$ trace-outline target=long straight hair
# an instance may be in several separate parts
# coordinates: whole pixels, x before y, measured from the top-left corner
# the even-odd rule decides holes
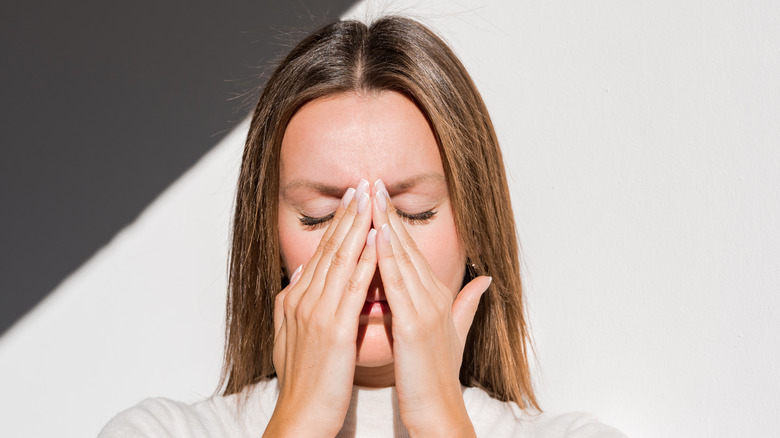
[[[250,384],[275,377],[272,355],[274,340],[273,315],[274,299],[285,283],[281,260],[278,233],[279,158],[283,135],[290,119],[304,104],[320,97],[342,93],[399,92],[413,100],[428,120],[438,143],[458,233],[468,261],[467,276],[490,275],[494,280],[482,298],[467,339],[459,378],[463,385],[480,387],[499,400],[516,402],[521,408],[539,408],[531,383],[528,359],[531,345],[524,312],[517,237],[502,156],[488,111],[469,74],[450,48],[428,28],[411,19],[387,16],[368,25],[355,21],[339,21],[317,30],[300,42],[275,69],[265,86],[254,111],[243,154],[235,210],[229,268],[225,357],[220,385],[224,395],[239,393]]]

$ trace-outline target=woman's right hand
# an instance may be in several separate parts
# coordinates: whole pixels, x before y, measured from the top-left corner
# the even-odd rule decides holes
[[[376,231],[371,229],[372,213],[368,182],[362,179],[356,190],[349,188],[314,254],[304,268],[299,267],[292,276],[289,285],[277,295],[274,312],[275,336],[273,359],[278,378],[280,390],[278,401],[264,436],[335,436],[342,426],[350,402],[357,349],[356,343],[360,313],[377,266],[375,246]]]

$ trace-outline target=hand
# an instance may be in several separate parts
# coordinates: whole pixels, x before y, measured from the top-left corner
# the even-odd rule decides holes
[[[372,220],[370,199],[368,193],[368,182],[363,179],[356,190],[349,188],[313,256],[302,270],[300,266],[291,277],[290,283],[276,298],[274,311],[275,337],[273,360],[279,381],[280,393],[275,409],[264,436],[335,436],[342,426],[350,401],[356,357],[356,344],[359,316],[366,297],[366,293],[376,269],[375,230],[369,231]]]
[[[379,230],[376,240],[378,263],[386,297],[391,310],[395,380],[401,418],[412,435],[431,436],[474,436],[474,431],[464,405],[459,378],[459,374],[466,338],[482,295],[490,284],[490,277],[478,277],[466,285],[457,296],[436,277],[396,213],[381,179],[376,184],[377,193],[374,204],[374,226]]]

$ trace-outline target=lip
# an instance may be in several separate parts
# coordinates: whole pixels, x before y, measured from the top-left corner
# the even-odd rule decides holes
[[[386,319],[390,317],[390,308],[386,300],[366,300],[360,314],[360,324],[379,323],[383,323]]]

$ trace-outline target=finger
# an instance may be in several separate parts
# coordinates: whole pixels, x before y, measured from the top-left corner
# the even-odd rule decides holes
[[[327,240],[323,239],[314,254],[319,256],[316,269],[313,272],[310,284],[315,287],[309,288],[321,292],[331,263],[334,256],[341,246],[344,239],[350,230],[357,215],[360,199],[364,199],[364,195],[368,189],[368,182],[362,179],[357,187],[354,196],[348,205],[346,210],[331,236]]]
[[[387,196],[387,192],[382,181],[378,180],[375,184],[377,191],[375,204],[378,204],[378,222],[384,222],[382,226],[386,224],[391,228],[391,241],[397,264],[400,271],[406,280],[407,286],[411,291],[424,289],[426,291],[446,297],[451,303],[452,297],[451,292],[443,292],[436,281],[424,257],[418,249],[412,238],[408,234],[404,225],[398,217],[392,204]],[[420,306],[430,306],[431,293],[411,293],[410,297],[415,306],[419,309],[426,308]],[[401,232],[410,243],[406,245],[402,244]]]
[[[302,273],[300,281],[305,290],[309,284],[317,267],[318,262],[324,251],[324,246],[331,238],[347,211],[348,207],[352,201],[356,192],[355,188],[349,188],[345,193],[334,215],[334,217],[322,237],[315,252],[307,263],[306,268]]]
[[[362,193],[358,202],[357,214],[348,233],[344,238],[338,250],[332,257],[326,276],[320,303],[318,305],[328,306],[335,311],[343,294],[348,286],[367,242],[367,237],[371,227],[371,218],[370,199],[368,193]]]
[[[393,250],[392,234],[392,230],[388,224],[383,224],[377,236],[376,241],[377,263],[379,268],[386,297],[389,305],[394,314],[401,314],[405,315],[416,316],[416,310],[409,293],[405,279],[397,263],[396,255]]]
[[[397,237],[393,244],[398,243],[412,261],[422,283],[427,288],[432,290],[435,286],[435,280],[426,259],[417,246],[414,240],[408,232],[403,222],[396,212],[382,179],[375,181],[376,194],[375,211],[375,227],[379,229],[383,224],[388,223],[393,229]]]
[[[284,301],[288,292],[293,288],[300,278],[303,266],[301,264],[294,272],[291,277],[288,286],[279,293],[275,299],[274,312],[274,333],[278,336],[284,320]]]
[[[403,247],[393,225],[389,223],[388,227],[390,231],[392,246],[398,268],[403,276],[406,288],[409,292],[409,296],[412,302],[417,309],[421,309],[428,308],[432,305],[430,293],[433,289],[438,289],[435,284],[425,284],[422,282],[418,267],[410,255]],[[427,266],[422,266],[422,270],[427,270]]]
[[[286,346],[287,334],[285,328],[286,324],[285,311],[285,300],[288,293],[295,286],[299,280],[302,272],[303,265],[299,265],[293,273],[290,279],[288,286],[279,293],[275,299],[274,314],[274,346],[272,354],[272,361],[277,372],[277,376],[282,383],[284,377],[284,359],[287,354],[287,348],[282,349],[281,346]]]
[[[492,281],[492,277],[485,276],[481,276],[472,280],[463,288],[455,299],[452,308],[453,321],[457,332],[462,342],[464,342],[469,331],[475,314],[478,308],[481,297],[488,288]]]
[[[280,383],[284,381],[285,360],[287,356],[287,351],[286,330],[280,329],[278,334],[274,341],[274,347],[272,353],[272,362]]]
[[[328,230],[321,240],[303,272],[299,281],[298,287],[291,290],[286,299],[289,303],[286,307],[288,316],[297,309],[300,302],[307,293],[312,292],[317,299],[321,293],[325,274],[322,270],[327,271],[332,255],[338,248],[343,236],[352,224],[357,207],[357,203],[355,198],[358,194],[356,190],[348,189],[344,196],[340,205],[337,210],[342,210],[340,219],[331,223]]]
[[[375,273],[377,266],[377,261],[376,242],[377,230],[372,228],[367,235],[365,247],[364,247],[359,260],[339,302],[336,312],[336,319],[353,321],[357,322],[356,316],[360,313],[366,299],[367,292]]]

